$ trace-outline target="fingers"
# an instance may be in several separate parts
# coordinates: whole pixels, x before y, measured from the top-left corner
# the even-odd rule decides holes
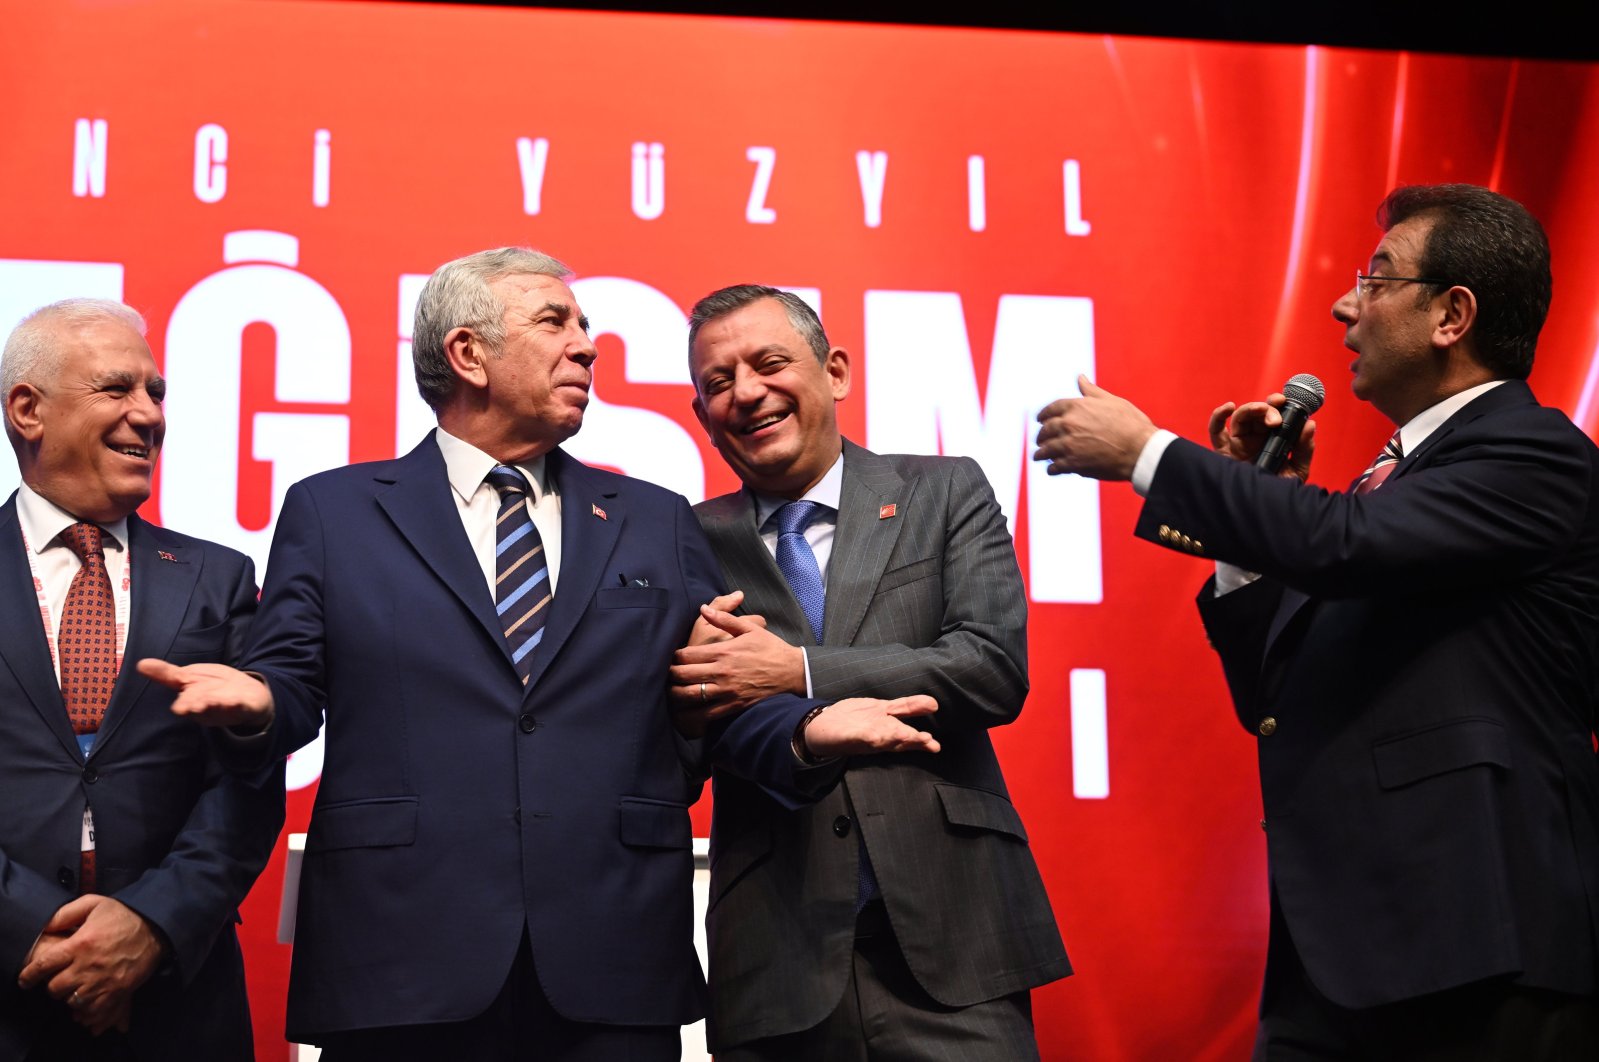
[[[926,695],[913,695],[889,701],[885,710],[889,715],[899,719],[929,715],[936,712],[938,707],[935,699]]]
[[[107,898],[98,894],[87,894],[76,898],[65,904],[55,912],[42,931],[48,934],[65,934],[82,924],[93,909]]]
[[[708,623],[719,630],[734,636],[758,629],[758,625],[751,622],[750,618],[741,616],[716,608],[714,603],[700,606],[700,616]]]
[[[733,590],[725,594],[715,597],[706,607],[725,612],[734,612],[742,603],[745,594],[740,590]]]
[[[143,658],[135,665],[138,673],[160,684],[176,690],[181,690],[186,683],[183,668],[158,658]]]
[[[1085,397],[1106,396],[1112,394],[1095,384],[1086,374],[1078,374],[1077,381],[1080,391]]]
[[[1227,421],[1236,408],[1236,403],[1226,402],[1212,410],[1208,420],[1207,429],[1214,450],[1226,451],[1229,434],[1227,430]]]

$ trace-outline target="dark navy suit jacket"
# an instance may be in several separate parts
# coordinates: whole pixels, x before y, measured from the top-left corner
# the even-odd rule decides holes
[[[129,625],[123,667],[95,743],[86,761],[72,732],[42,625],[13,497],[0,510],[0,968],[0,1059],[22,1058],[32,1022],[61,1019],[39,990],[22,994],[15,983],[26,955],[53,912],[76,896],[83,807],[91,804],[96,827],[98,891],[114,897],[149,920],[173,946],[169,962],[135,994],[130,1039],[138,1058],[240,1059],[254,1057],[242,964],[235,934],[236,909],[270,855],[284,816],[282,769],[267,772],[258,786],[223,772],[201,728],[169,712],[173,693],[137,674],[132,667],[142,656],[160,657],[179,664],[239,661],[256,600],[253,564],[236,551],[129,518],[129,552],[133,563]]]
[[[666,697],[668,667],[704,603],[721,591],[719,571],[686,499],[650,484],[584,466],[557,449],[546,458],[563,506],[559,579],[526,689],[513,668],[488,589],[451,497],[443,456],[431,436],[403,458],[330,470],[291,487],[278,522],[247,667],[266,677],[277,704],[270,754],[283,755],[311,739],[326,716],[325,759],[306,843],[290,987],[289,1038],[314,1044],[325,1032],[470,1019],[484,1010],[503,986],[525,926],[541,987],[554,1009],[572,1021],[681,1025],[703,1016],[705,986],[693,945],[690,804],[699,796],[705,767],[697,750],[671,730]],[[793,772],[780,755],[811,701],[786,698],[767,702],[718,747],[763,759],[771,772]]]
[[[1466,404],[1400,464],[1377,491],[1360,497],[1296,485],[1179,440],[1163,455],[1137,528],[1143,537],[1264,573],[1262,580],[1217,599],[1207,584],[1198,601],[1210,638],[1221,658],[1241,723],[1257,738],[1271,885],[1285,924],[1316,988],[1340,1005],[1365,1008],[1496,976],[1576,994],[1595,991],[1599,917],[1599,769],[1594,756],[1595,661],[1599,646],[1599,451],[1562,413],[1539,406],[1524,383],[1509,381]]]

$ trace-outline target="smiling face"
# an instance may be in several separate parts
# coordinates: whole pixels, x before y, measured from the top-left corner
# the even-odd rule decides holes
[[[23,441],[19,456],[23,480],[39,494],[80,519],[108,523],[128,516],[150,496],[153,470],[164,438],[165,423],[161,405],[166,390],[149,348],[137,331],[120,321],[108,318],[76,326],[62,326],[57,333],[59,356],[52,373],[47,366],[40,379],[19,383],[6,398],[13,425]]]
[[[505,338],[499,351],[489,354],[482,363],[497,429],[513,446],[489,451],[504,460],[518,460],[548,451],[577,432],[582,424],[592,380],[591,368],[596,352],[588,333],[588,322],[569,287],[561,280],[541,273],[504,276],[489,285],[505,307],[503,318]],[[531,444],[532,449],[516,452],[521,444]]]
[[[767,493],[796,499],[823,477],[842,451],[834,404],[850,392],[848,353],[833,347],[822,362],[792,324],[782,303],[765,297],[704,324],[696,334],[690,354],[690,368],[697,393],[693,405],[697,418],[727,462],[748,486]]]
[[[1438,298],[1428,299],[1425,286],[1409,282],[1376,280],[1364,297],[1354,287],[1333,304],[1333,317],[1346,326],[1345,345],[1358,354],[1351,365],[1353,393],[1401,425],[1436,400],[1442,353],[1434,344]],[[1384,235],[1364,272],[1375,276],[1414,277],[1420,275],[1420,262],[1433,221],[1420,215],[1395,224]]]

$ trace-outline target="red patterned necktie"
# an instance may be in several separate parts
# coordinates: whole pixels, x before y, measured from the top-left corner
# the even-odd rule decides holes
[[[116,677],[116,614],[111,584],[104,563],[101,528],[93,523],[75,523],[61,533],[61,541],[83,561],[68,589],[59,628],[58,645],[63,699],[75,734],[97,733],[104,716]],[[80,893],[92,892],[95,884],[94,851],[82,852]]]
[[[1377,489],[1394,469],[1403,457],[1400,432],[1396,431],[1371,465],[1351,484],[1351,489],[1354,494],[1366,494]]]

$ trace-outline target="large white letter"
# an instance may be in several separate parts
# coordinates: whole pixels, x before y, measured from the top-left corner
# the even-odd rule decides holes
[[[195,140],[193,187],[196,198],[205,203],[218,203],[226,194],[227,177],[228,135],[225,128],[213,123],[209,123],[197,129]]]
[[[312,202],[314,206],[321,208],[329,205],[330,199],[331,165],[331,132],[326,129],[317,129],[314,134]]]
[[[606,403],[592,389],[582,431],[563,446],[580,460],[612,467],[685,495],[693,503],[704,499],[705,485],[703,460],[692,437],[673,419],[653,411]],[[571,285],[575,297],[591,319],[605,323],[594,335],[615,334],[625,343],[624,376],[629,383],[688,384],[686,315],[669,297],[644,283],[620,277],[594,277],[575,280]]]
[[[960,294],[956,293],[870,290],[865,295],[865,369],[868,446],[874,450],[967,455],[982,464],[1014,531],[1025,470],[1029,548],[1027,561],[1030,595],[1034,601],[1099,602],[1102,594],[1097,482],[1079,477],[1048,477],[1044,465],[1030,460],[1038,411],[1054,399],[1078,393],[1075,381],[1078,373],[1094,374],[1092,300],[1078,297],[1005,295],[1000,298],[984,403],[980,400]]]
[[[636,142],[632,145],[631,187],[631,207],[637,217],[648,220],[660,217],[664,210],[664,144]]]
[[[166,404],[169,437],[178,443],[164,450],[160,500],[163,522],[241,550],[253,556],[260,576],[265,570],[272,528],[288,485],[311,474],[349,462],[349,419],[346,414],[259,413],[251,423],[252,459],[271,463],[270,516],[266,527],[252,530],[239,525],[241,378],[244,330],[253,323],[267,324],[276,332],[275,399],[281,402],[348,405],[351,386],[351,338],[346,318],[334,297],[315,280],[294,270],[298,262],[298,240],[290,234],[245,230],[225,235],[223,258],[229,267],[202,279],[181,298],[171,314],[165,345],[165,374],[171,386]]]
[[[863,200],[866,227],[879,228],[882,218],[882,201],[886,179],[887,153],[882,151],[870,152],[862,150],[856,152],[856,160]]]
[[[768,146],[750,146],[746,153],[747,158],[756,165],[746,209],[746,221],[757,224],[770,224],[776,222],[776,210],[765,204],[775,164],[776,150]]]
[[[1080,166],[1078,160],[1066,160],[1063,164],[1063,183],[1065,230],[1068,235],[1077,236],[1088,236],[1091,232],[1091,224],[1083,219]]]
[[[542,184],[544,180],[548,157],[549,143],[546,138],[535,138],[519,137],[516,142],[517,151],[524,196],[524,212],[530,216],[539,214],[541,207]]]
[[[78,197],[104,197],[106,185],[108,141],[108,127],[105,119],[78,118],[75,124],[73,176],[73,194]]]
[[[986,230],[986,199],[985,162],[983,156],[973,155],[967,159],[968,181],[968,195],[969,229],[974,232],[980,232]]]

